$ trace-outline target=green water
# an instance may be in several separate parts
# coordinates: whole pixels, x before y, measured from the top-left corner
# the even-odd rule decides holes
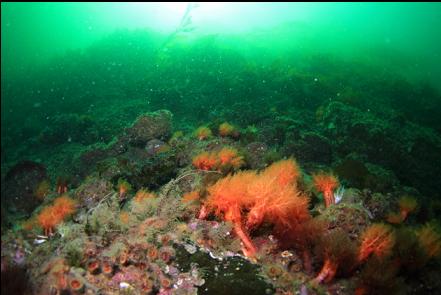
[[[182,24],[188,3],[2,3],[2,44],[1,48],[2,94],[2,172],[19,160],[28,159],[51,163],[54,154],[62,158],[95,143],[107,143],[140,113],[165,108],[173,111],[177,129],[190,129],[199,124],[224,120],[233,121],[243,127],[262,124],[262,120],[275,111],[288,116],[288,109],[302,109],[312,114],[331,100],[342,100],[358,108],[384,117],[389,115],[385,108],[401,115],[407,120],[440,131],[441,109],[439,96],[441,71],[441,5],[437,3],[334,4],[330,3],[257,3],[253,4],[203,3],[189,10],[188,23]]]
[[[148,232],[141,217],[131,219],[137,189],[145,189],[158,196],[146,216],[168,220],[172,232],[182,231],[176,242],[185,248],[202,241],[229,254],[243,251],[241,240],[266,251],[256,265],[239,258],[213,264],[213,257],[199,251],[194,255],[179,249],[176,260],[190,270],[193,261],[199,262],[206,285],[189,286],[203,294],[270,294],[274,288],[295,293],[324,294],[328,286],[336,293],[354,292],[360,286],[369,294],[427,294],[441,289],[439,276],[441,193],[441,3],[34,3],[1,3],[1,173],[2,279],[19,289],[29,283],[44,294],[52,292],[52,274],[38,269],[42,261],[65,256],[71,266],[86,267],[82,255],[89,249],[85,242],[91,240],[109,253],[120,247],[119,238],[126,238],[135,249],[140,239],[134,227],[146,230],[145,239],[162,247],[162,240],[156,235],[162,225]],[[318,229],[305,243],[287,234],[276,247],[268,237],[277,234],[277,225],[288,219],[281,208],[278,222],[266,216],[270,223],[254,231],[238,223],[223,223],[231,211],[209,215],[208,221],[195,218],[197,210],[204,211],[206,199],[214,195],[212,185],[222,177],[239,170],[252,170],[258,181],[268,165],[287,158],[295,159],[302,171],[293,183],[293,196],[310,197],[304,203],[305,218],[325,219],[329,228],[303,220],[292,235]],[[391,254],[384,259],[361,261],[338,274],[333,283],[316,286],[310,282],[320,271],[321,259],[330,251],[341,257],[358,249],[361,234],[370,224],[387,222],[391,229],[388,236],[399,241],[390,247]],[[53,227],[38,219],[44,210],[56,210],[55,201],[65,190],[77,206]],[[315,185],[314,175],[320,171],[332,172],[338,191],[332,197],[343,197],[341,204],[333,204]],[[194,162],[199,155],[219,157],[224,147],[236,154],[236,164],[214,164],[206,170]],[[196,209],[180,203],[182,195],[194,190],[198,198]],[[242,204],[237,213],[248,218],[264,206]],[[154,283],[159,291],[164,273],[179,281],[160,265]],[[314,264],[309,272],[302,265],[307,259],[299,250],[310,250]],[[88,289],[113,280],[110,276],[98,281],[87,274]],[[211,130],[212,135],[202,139],[195,130],[202,126]],[[233,125],[231,134],[223,135],[219,128],[225,121]],[[122,263],[118,275],[136,267]],[[57,233],[42,242],[39,235],[53,232]],[[225,272],[222,280],[218,279],[218,269],[222,266]],[[378,278],[378,269],[385,269],[387,275]],[[288,277],[276,274],[281,267]],[[294,250],[294,256],[281,251]],[[121,194],[122,184],[129,188]],[[67,242],[64,234],[74,237]],[[339,247],[342,240],[348,249]]]
[[[213,3],[202,5],[191,12],[193,31],[182,38],[187,39],[196,38],[204,34],[214,34],[231,37],[234,35],[241,40],[272,52],[277,48],[289,49],[293,47],[309,52],[337,52],[346,57],[354,57],[371,60],[376,58],[382,64],[390,65],[390,59],[386,62],[384,54],[409,57],[414,60],[401,60],[414,71],[433,81],[440,76],[439,68],[441,44],[439,39],[440,15],[440,5],[436,3],[386,3],[382,4],[368,3],[336,4],[282,3],[230,4]],[[2,8],[2,70],[12,70],[31,64],[46,61],[57,54],[64,54],[67,50],[84,49],[116,30],[122,29],[133,30],[152,30],[166,36],[177,28],[186,8],[186,3],[172,3],[168,4],[140,3],[125,4],[117,3],[28,3],[3,3]],[[246,49],[253,52],[259,48]]]
[[[233,120],[244,126],[256,124],[272,110],[283,112],[290,108],[301,108],[313,112],[327,101],[338,99],[340,95],[362,110],[381,114],[386,107],[398,112],[413,122],[439,130],[441,113],[439,97],[441,70],[441,5],[437,3],[350,3],[346,4],[318,3],[258,3],[252,4],[204,3],[188,11],[189,22],[181,25],[188,3],[2,3],[2,44],[1,48],[2,94],[2,169],[24,158],[48,161],[48,149],[60,149],[60,154],[76,144],[83,146],[108,141],[141,112],[165,108],[173,112],[180,128],[180,123],[199,124],[215,120]],[[256,108],[253,112],[248,105]]]

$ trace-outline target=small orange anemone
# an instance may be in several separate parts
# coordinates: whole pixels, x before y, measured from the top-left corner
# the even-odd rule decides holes
[[[119,215],[120,220],[122,224],[126,225],[129,224],[130,218],[130,216],[128,212],[126,211],[122,211]]]
[[[52,235],[54,227],[62,221],[62,220],[58,214],[56,214],[56,213],[53,206],[50,206],[46,207],[41,211],[37,217],[37,219],[40,225],[44,230],[46,236]]]
[[[324,173],[320,172],[322,173],[314,174],[313,177],[313,181],[317,191],[322,192],[325,200],[325,206],[328,207],[332,204],[335,204],[334,191],[339,185],[339,181],[338,181],[337,177],[332,174],[328,174]]]
[[[351,271],[356,264],[356,247],[344,231],[340,229],[332,231],[323,237],[317,248],[321,251],[321,255],[323,255],[324,261],[322,268],[313,281],[316,283],[330,283],[339,271]]]
[[[225,147],[220,150],[218,154],[219,162],[221,168],[226,167],[232,167],[235,169],[239,168],[244,164],[243,157],[239,155],[238,151],[236,149],[228,147]]]
[[[66,193],[68,190],[67,183],[67,179],[63,177],[58,177],[57,180],[56,189],[58,194],[61,194],[59,195]]]
[[[69,281],[69,286],[72,291],[76,293],[82,293],[85,287],[84,288],[84,284],[82,280],[75,278],[71,278]]]
[[[399,224],[405,221],[410,213],[415,211],[416,210],[418,205],[416,199],[410,196],[404,196],[399,199],[398,204],[400,209],[399,213],[389,213],[386,219],[389,223],[395,224]]]
[[[199,192],[197,191],[193,191],[186,193],[182,198],[182,202],[185,203],[189,203],[194,201],[199,200],[200,196]]]
[[[234,135],[234,134],[236,130],[234,126],[226,122],[225,122],[221,124],[220,123],[219,130],[219,135],[223,137],[230,136]]]
[[[162,288],[166,290],[171,288],[173,283],[172,283],[171,279],[170,279],[167,277],[163,275],[162,275],[159,281],[160,281],[160,284]]]
[[[50,192],[50,183],[48,180],[44,180],[40,182],[35,190],[34,195],[40,200],[44,200],[44,199]]]
[[[118,259],[119,264],[122,265],[126,265],[128,263],[129,259],[129,253],[127,249],[122,249],[119,254]]]
[[[392,227],[384,224],[374,224],[367,228],[361,237],[362,241],[360,246],[358,260],[363,261],[365,260],[372,254],[380,258],[386,257],[390,254],[395,243],[395,235]]]
[[[100,270],[100,262],[98,260],[94,259],[90,259],[87,263],[87,270],[92,274],[97,274]]]
[[[76,208],[75,209],[77,202],[72,199],[66,195],[64,195],[54,200],[54,209],[57,213],[57,214],[61,216],[61,219],[64,219],[65,217],[70,215],[75,212]]]
[[[328,225],[326,221],[318,218],[311,218],[305,222],[300,223],[291,230],[286,234],[279,239],[283,247],[287,248],[294,247],[301,253],[304,269],[307,274],[311,274],[313,270],[312,266],[311,249],[313,249],[317,243],[325,234],[328,228]]]
[[[392,213],[394,212],[390,213],[389,213],[386,218],[387,222],[394,224],[399,224],[403,222],[403,217],[402,215],[398,213]]]
[[[25,230],[29,231],[33,230],[37,225],[38,227],[38,221],[35,217],[31,217],[31,218],[21,223],[21,228]]]
[[[212,136],[212,132],[209,128],[205,126],[200,126],[202,127],[197,128],[194,133],[196,138],[199,140],[205,140],[211,137]]]
[[[214,153],[212,153],[204,152],[194,157],[192,162],[194,167],[195,167],[201,170],[213,170],[217,167],[218,163],[218,159]]]
[[[66,217],[70,215],[75,211],[75,207],[76,203],[75,201],[66,196],[62,196],[55,200],[53,205],[46,207],[41,211],[37,217],[37,221],[44,230],[47,236],[51,235],[55,226],[62,222]]]
[[[112,276],[114,271],[114,266],[112,261],[108,260],[103,260],[102,265],[102,272],[107,276]]]
[[[117,187],[117,188],[119,192],[119,196],[121,199],[125,198],[126,194],[130,191],[131,191],[132,187],[125,179],[121,178],[118,180]]]
[[[145,200],[150,199],[156,198],[156,196],[155,194],[151,192],[146,189],[139,189],[135,195],[133,200],[138,203],[140,203]]]
[[[176,145],[184,136],[184,135],[183,131],[175,131],[172,135],[169,141],[167,142],[171,145]]]
[[[399,199],[399,203],[400,213],[403,219],[403,221],[407,218],[408,214],[415,211],[417,208],[417,204],[418,206],[416,199],[410,196],[404,196]]]
[[[171,259],[175,256],[175,252],[173,248],[172,247],[164,246],[166,247],[162,247],[159,252],[159,258],[166,263],[170,262]]]
[[[151,248],[150,246],[147,252],[147,255],[151,261],[155,261],[157,258],[159,254],[159,253],[158,249],[154,246],[152,244]]]
[[[418,239],[421,246],[425,251],[427,254],[429,258],[436,257],[441,255],[441,235],[440,233],[436,231],[434,226],[430,224],[427,224],[421,229],[417,232]]]

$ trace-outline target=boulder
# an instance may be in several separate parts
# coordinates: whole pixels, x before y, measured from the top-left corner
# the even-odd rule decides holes
[[[41,164],[30,161],[24,161],[17,164],[10,169],[6,175],[3,184],[2,182],[1,196],[2,202],[6,207],[7,211],[25,215],[30,215],[33,211],[42,201],[42,200],[38,198],[35,192],[40,183],[48,179],[46,168]]]

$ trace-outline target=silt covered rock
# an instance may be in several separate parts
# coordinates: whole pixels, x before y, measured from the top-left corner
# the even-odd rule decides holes
[[[10,211],[16,212],[20,214],[29,214],[43,201],[37,197],[36,190],[38,185],[47,179],[47,175],[46,168],[41,164],[30,161],[24,161],[17,164],[9,170],[2,184],[1,196],[2,202],[2,208],[4,203],[6,207]]]
[[[75,193],[75,197],[80,203],[88,208],[92,208],[102,199],[109,194],[113,192],[113,185],[108,181],[104,179],[92,176],[86,179],[81,185],[81,186],[76,189]]]
[[[332,160],[332,148],[329,140],[325,137],[317,133],[313,132],[305,132],[300,135],[300,140],[290,141],[286,142],[284,148],[284,153],[286,154],[293,155],[299,161],[304,163],[309,162],[313,162],[323,164],[329,164]]]
[[[142,115],[136,120],[132,126],[128,128],[123,136],[126,138],[128,143],[133,146],[144,146],[149,140],[156,139],[166,139],[170,135],[172,127],[172,113],[166,110],[160,110],[153,113],[149,113]]]

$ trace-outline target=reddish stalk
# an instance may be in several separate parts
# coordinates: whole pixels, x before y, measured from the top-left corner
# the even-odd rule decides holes
[[[204,205],[202,205],[199,212],[198,217],[198,219],[205,219],[207,217],[208,213],[207,207]]]
[[[305,249],[302,252],[303,268],[304,266],[305,271],[307,274],[311,274],[312,272],[312,267],[311,256],[309,250]]]
[[[327,207],[331,206],[329,205],[335,204],[335,200],[332,190],[326,190],[328,191],[324,191],[325,205]]]
[[[325,259],[324,265],[318,275],[314,278],[314,282],[318,283],[319,284],[323,282],[325,282],[326,283],[331,281],[334,277],[336,273],[337,269],[337,265],[334,265],[331,261],[330,259]]]
[[[242,228],[242,227],[241,223],[234,222],[234,228],[235,232],[237,235],[242,241],[245,247],[243,250],[244,254],[248,257],[254,257],[257,251],[254,245],[251,240]]]

